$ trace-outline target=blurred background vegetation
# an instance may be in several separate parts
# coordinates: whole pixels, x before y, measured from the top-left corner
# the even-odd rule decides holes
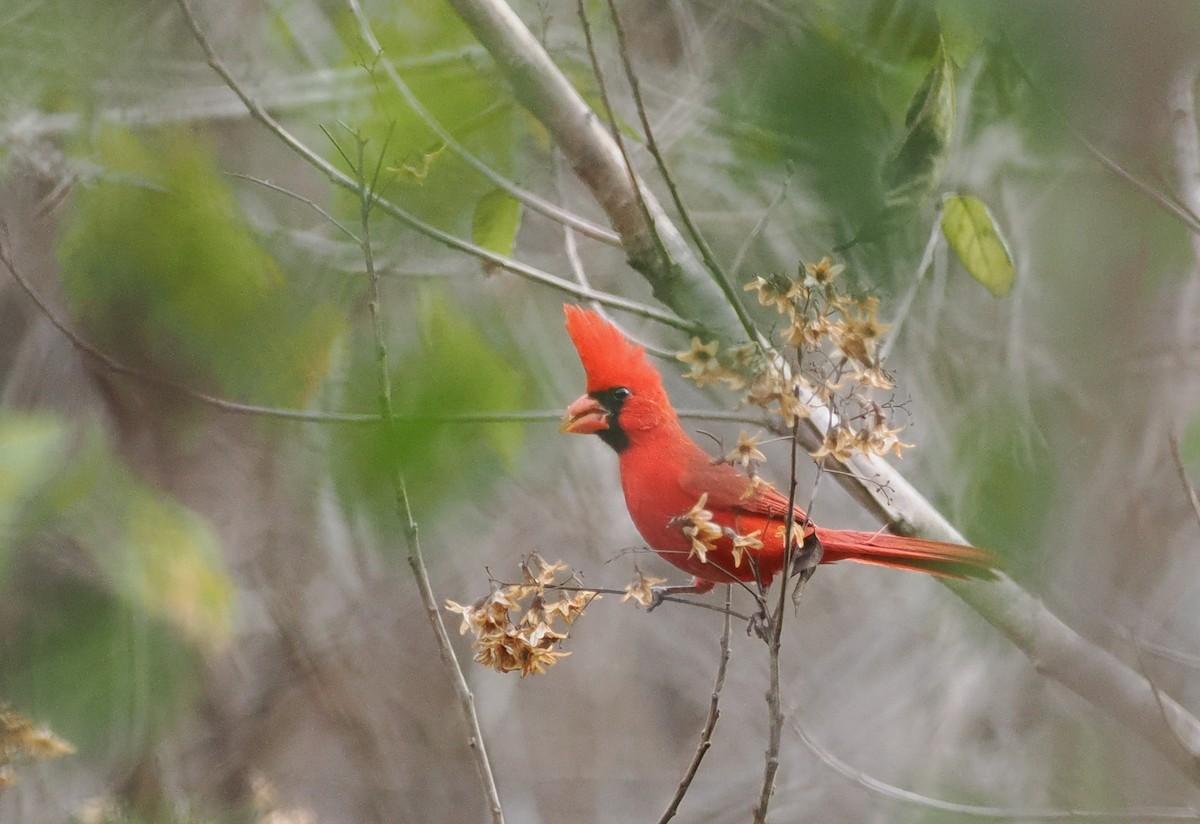
[[[555,413],[582,390],[582,374],[561,326],[562,294],[452,250],[377,209],[370,220],[397,411],[405,417],[391,439],[371,425],[230,412],[198,400],[196,393],[274,409],[375,414],[380,404],[358,201],[260,126],[208,66],[174,2],[7,0],[0,9],[0,243],[18,271],[83,340],[143,377],[125,375],[76,348],[5,271],[0,278],[0,702],[72,744],[74,753],[43,762],[17,752],[0,795],[0,822],[484,821],[465,733],[408,568],[388,472],[402,467],[438,597],[467,602],[487,592],[488,573],[513,581],[523,553],[564,560],[597,586],[624,587],[634,568],[679,577],[643,553],[618,491],[615,461],[601,443],[558,436]],[[619,4],[651,120],[694,218],[738,283],[838,252],[856,289],[880,295],[912,449],[900,468],[972,540],[1001,554],[1011,575],[1079,631],[1129,662],[1185,706],[1200,712],[1200,530],[1170,445],[1178,437],[1185,476],[1200,477],[1200,241],[1178,212],[1200,203],[1195,125],[1200,9],[1193,2],[1111,3],[985,0],[678,0]],[[874,780],[945,801],[1019,810],[1144,811],[1193,805],[1195,789],[1138,738],[1036,671],[1028,659],[932,579],[846,564],[815,576],[785,651],[788,714],[775,820],[946,822],[962,814],[895,796],[831,768],[800,732]],[[468,666],[509,821],[655,821],[688,762],[709,701],[721,616],[680,606],[646,613],[607,597],[576,624],[560,666],[528,681]],[[251,94],[314,152],[347,173],[378,171],[377,191],[433,227],[571,280],[573,252],[561,226],[523,207],[470,165],[408,105],[373,53],[350,6],[321,0],[208,0],[195,6],[214,46]],[[367,3],[363,14],[397,72],[453,138],[499,174],[601,224],[605,218],[447,2]],[[714,747],[680,812],[679,821],[744,821],[761,779],[765,655],[737,629]],[[941,203],[952,192],[985,202],[1016,263],[1012,285],[991,291],[970,275],[940,233]],[[574,4],[522,1],[513,6],[589,103],[600,99]],[[623,80],[606,4],[586,2],[602,65],[633,158],[665,201]],[[572,236],[592,286],[651,304],[650,290],[614,247]],[[822,483],[815,511],[825,525],[876,527],[834,484]],[[697,392],[663,362],[680,407],[732,409],[736,395]],[[681,332],[628,316],[628,328],[667,350],[687,348]],[[783,480],[786,456],[775,452],[767,476]],[[732,441],[739,427],[695,423]]]

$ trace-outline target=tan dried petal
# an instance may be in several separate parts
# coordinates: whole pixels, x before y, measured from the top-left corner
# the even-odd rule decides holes
[[[621,601],[623,603],[631,598],[644,607],[649,607],[653,602],[654,594],[653,589],[656,585],[664,583],[666,579],[644,576],[639,569],[635,569],[635,580],[627,585]]]

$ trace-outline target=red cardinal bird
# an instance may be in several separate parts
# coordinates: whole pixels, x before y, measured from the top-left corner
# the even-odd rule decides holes
[[[667,588],[671,591],[707,592],[716,584],[735,580],[768,584],[783,567],[787,497],[765,482],[753,480],[728,463],[716,462],[684,431],[663,387],[661,378],[640,347],[629,343],[618,330],[596,313],[566,304],[566,325],[587,374],[587,393],[568,406],[561,428],[564,433],[595,434],[618,453],[622,487],[631,518],[648,545],[669,562],[694,576],[692,586]],[[812,564],[850,560],[956,578],[992,578],[993,556],[973,547],[875,532],[824,529],[811,524],[802,508],[793,509],[798,556]],[[693,540],[684,533],[685,517],[702,499],[712,521],[724,531],[703,557],[692,552]],[[756,536],[763,546],[744,550],[746,557],[739,557],[729,530],[741,536]]]

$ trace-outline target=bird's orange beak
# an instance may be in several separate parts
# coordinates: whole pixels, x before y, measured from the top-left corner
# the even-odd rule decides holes
[[[608,420],[609,414],[598,401],[585,394],[569,405],[560,425],[560,432],[575,434],[592,434],[609,428]]]

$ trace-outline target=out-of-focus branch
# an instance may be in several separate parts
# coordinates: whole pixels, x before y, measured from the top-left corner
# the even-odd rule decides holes
[[[413,515],[403,474],[399,465],[392,467],[395,499],[410,566],[439,649],[467,727],[468,741],[493,824],[504,824],[504,816],[497,787],[474,704],[474,698],[455,653],[430,582],[419,539],[418,526]],[[394,417],[388,351],[383,323],[379,273],[375,270],[370,231],[371,212],[376,203],[373,194],[383,162],[382,151],[371,179],[367,180],[365,162],[365,140],[355,133],[357,152],[354,158],[342,153],[357,176],[355,181],[359,198],[361,231],[359,237],[370,286],[369,305],[379,373],[379,400],[382,426],[389,437],[394,435],[396,422]]]
[[[671,802],[660,818],[657,824],[666,824],[677,814],[679,806],[688,791],[703,760],[711,745],[711,738],[720,715],[719,706],[720,695],[723,689],[730,653],[732,585],[725,585],[725,614],[720,644],[720,653],[717,674],[710,702],[709,710],[696,751],[693,756]]]
[[[376,193],[372,193],[373,202],[377,208],[423,235],[448,247],[530,280],[585,300],[596,300],[608,306],[652,319],[685,331],[692,331],[692,324],[669,313],[625,298],[585,289],[570,281],[459,238],[424,221]],[[355,181],[290,132],[265,109],[238,81],[224,64],[195,15],[189,0],[177,0],[187,25],[204,54],[207,63],[236,95],[254,118],[294,152],[333,182],[352,192],[357,191]]]
[[[531,209],[590,238],[615,246],[620,246],[620,237],[613,232],[578,216],[507,179],[468,150],[428,111],[403,79],[390,56],[386,55],[371,25],[358,0],[346,0],[358,23],[361,36],[374,57],[383,68],[392,84],[412,109],[432,131],[467,163],[491,182]]]
[[[660,268],[643,266],[651,245],[617,148],[587,106],[518,17],[502,0],[449,0],[514,85],[519,100],[546,126],[610,217],[640,271],[650,280],[657,297],[685,317],[697,318],[730,335],[740,328],[733,308],[723,299],[690,249],[675,255],[683,240],[651,198],[657,227],[675,261],[665,289]],[[1078,634],[1047,609],[1043,603],[1006,576],[990,583],[945,582],[947,586],[1028,655],[1039,671],[1067,686],[1153,745],[1166,759],[1200,785],[1200,720],[1164,694],[1159,702],[1151,685],[1130,666]],[[849,474],[833,473],[836,480],[895,531],[963,543],[965,538],[897,471],[881,459],[863,457],[851,462]],[[819,414],[810,423],[819,432],[829,431],[830,418]]]
[[[1195,820],[1200,812],[1193,808],[1146,807],[1112,811],[1098,811],[1067,809],[1029,809],[983,806],[952,802],[924,795],[886,783],[846,763],[811,737],[793,714],[791,721],[793,730],[808,749],[829,768],[874,795],[928,809],[955,813],[960,816],[995,820],[1068,821],[1154,821]]]
[[[1195,488],[1188,477],[1181,450],[1177,439],[1172,435],[1170,439],[1170,446],[1174,465],[1185,493],[1188,499],[1199,524],[1200,522],[1200,499],[1197,495]]]
[[[644,211],[617,146],[599,119],[551,59],[528,28],[503,0],[448,0],[510,81],[517,99],[547,128],[604,211],[621,238],[630,262],[649,282],[656,298],[677,311],[683,318],[700,319],[731,340],[745,335],[725,297],[708,276],[697,257],[649,190],[640,185]],[[655,229],[668,256],[665,260],[655,239]],[[645,217],[648,210],[654,225]]]

